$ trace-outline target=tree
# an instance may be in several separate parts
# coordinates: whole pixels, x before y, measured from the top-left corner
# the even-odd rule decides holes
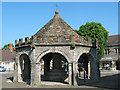
[[[4,45],[2,49],[9,49],[9,45],[7,44],[8,45]]]
[[[79,30],[75,30],[78,34],[83,36],[87,38],[90,37],[93,39],[96,39],[97,37],[98,41],[98,45],[99,49],[97,50],[98,54],[98,60],[102,59],[100,58],[103,57],[105,48],[106,47],[106,43],[108,38],[108,33],[104,27],[103,27],[101,23],[97,23],[93,22],[89,23],[91,22],[88,22],[84,25],[80,26]]]

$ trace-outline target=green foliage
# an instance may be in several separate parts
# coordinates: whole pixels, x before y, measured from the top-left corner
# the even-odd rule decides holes
[[[14,47],[14,45],[12,44],[13,49]]]
[[[9,45],[7,44],[8,45],[4,45],[2,49],[8,49],[9,51]]]
[[[93,22],[90,23],[88,22],[84,25],[80,26],[79,30],[75,30],[78,34],[83,36],[87,38],[88,37],[92,37],[92,39],[96,39],[97,38],[99,42],[98,41],[98,46],[100,49],[98,51],[98,59],[99,61],[104,54],[104,50],[106,46],[106,44],[108,37],[108,33],[104,27],[103,27],[101,23],[97,23]]]

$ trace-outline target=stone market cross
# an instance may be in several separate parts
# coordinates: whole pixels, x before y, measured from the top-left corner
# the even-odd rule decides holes
[[[97,45],[97,40],[94,40],[90,38],[84,38],[84,37],[77,34],[64,20],[60,17],[58,9],[57,11],[56,9],[54,17],[45,25],[34,35],[29,39],[29,37],[25,37],[25,42],[23,42],[23,39],[19,39],[19,41],[15,40],[16,55],[16,59],[14,75],[14,82],[25,82],[31,85],[41,85],[41,81],[46,81],[66,82],[70,85],[78,85],[78,80],[80,80],[78,74],[81,67],[81,71],[85,70],[86,74],[86,78],[97,81],[99,80],[99,72],[97,56],[97,49],[96,51]]]

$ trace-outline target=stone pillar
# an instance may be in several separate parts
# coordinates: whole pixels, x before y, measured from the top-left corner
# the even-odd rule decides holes
[[[78,75],[77,72],[77,66],[76,62],[73,62],[73,85],[76,86],[77,86]]]
[[[16,39],[15,41],[15,45],[19,44],[18,43]]]
[[[117,48],[117,55],[119,53]]]
[[[29,41],[29,37],[26,37],[25,39],[25,43],[26,45]]]
[[[69,72],[68,78],[69,82],[69,85],[73,85],[73,64],[71,63],[68,64]]]
[[[14,63],[14,75],[13,82],[17,82],[17,71],[18,67],[17,69],[17,63]]]
[[[116,62],[114,61],[112,61],[112,69],[115,70],[116,70]]]
[[[93,71],[92,72],[94,75],[93,79],[96,81],[99,81],[100,73],[99,67],[99,63],[97,59],[97,57],[94,61],[94,70],[92,67]]]
[[[40,63],[31,63],[31,83],[29,84],[34,85],[41,85],[41,67]]]
[[[19,45],[20,47],[23,42],[23,39],[21,37],[19,40]]]
[[[88,63],[88,79],[90,79],[90,60]]]
[[[34,85],[34,81],[35,73],[35,63],[31,63],[31,79],[30,84],[33,85]]]
[[[23,82],[22,74],[22,70],[21,67],[22,67],[20,63],[20,60],[18,60],[18,67],[17,65],[18,69],[18,82]]]

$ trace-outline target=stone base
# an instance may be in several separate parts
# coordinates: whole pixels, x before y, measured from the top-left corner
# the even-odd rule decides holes
[[[43,80],[46,81],[55,81],[64,82],[64,81],[68,76],[66,72],[62,69],[52,69],[48,72],[47,73],[47,74],[43,76]]]

